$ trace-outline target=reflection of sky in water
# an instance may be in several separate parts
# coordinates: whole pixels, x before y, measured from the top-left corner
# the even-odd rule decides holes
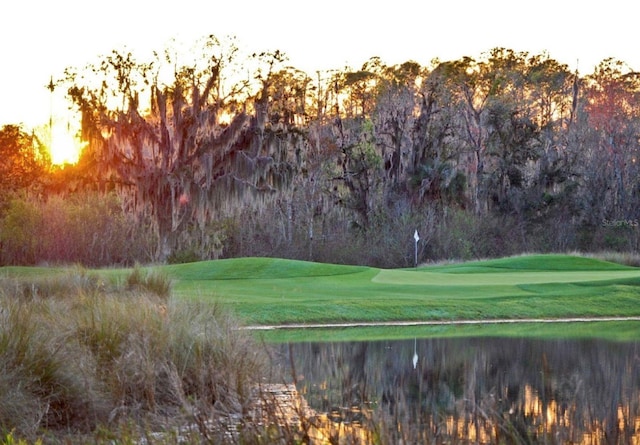
[[[476,339],[470,338],[342,343],[304,343],[279,346],[283,367],[289,371],[289,358],[295,369],[298,389],[312,408],[319,412],[332,413],[334,421],[348,421],[357,413],[367,412],[364,418],[389,426],[386,430],[390,440],[445,440],[458,437],[488,443],[500,440],[520,440],[526,437],[558,443],[631,443],[640,440],[640,374],[637,370],[640,360],[640,343],[616,343],[591,340],[580,341],[562,340],[550,341],[519,339]]]

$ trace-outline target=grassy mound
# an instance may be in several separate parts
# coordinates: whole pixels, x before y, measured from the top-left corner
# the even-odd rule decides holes
[[[529,255],[463,263],[459,264],[421,268],[417,270],[427,269],[445,273],[464,273],[505,272],[541,271],[545,272],[552,271],[603,271],[626,270],[636,270],[636,268],[625,265],[593,258],[579,256],[546,254],[547,255]]]
[[[369,269],[365,267],[339,265],[272,258],[237,258],[172,265],[163,267],[165,271],[180,280],[216,280],[277,279],[307,277],[317,277],[350,274]]]

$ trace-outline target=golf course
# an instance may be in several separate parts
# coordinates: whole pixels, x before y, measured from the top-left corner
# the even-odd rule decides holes
[[[587,257],[568,255],[527,255],[514,257],[446,265],[391,270],[366,267],[336,265],[268,258],[245,258],[162,266],[173,282],[173,295],[182,298],[216,299],[231,308],[244,325],[256,327],[306,326],[390,323],[395,322],[524,320],[554,320],[580,318],[619,318],[640,316],[640,269]]]
[[[384,269],[310,262],[273,258],[241,258],[141,267],[144,272],[166,275],[171,281],[173,298],[217,302],[228,308],[245,328],[257,331],[281,331],[264,334],[270,340],[402,338],[437,335],[531,335],[532,330],[540,335],[589,335],[640,338],[640,292],[640,268],[578,255],[540,254],[403,269]],[[6,268],[0,269],[1,274],[39,277],[60,272],[65,268]],[[91,271],[113,280],[130,273],[132,269],[100,269]],[[606,329],[594,329],[593,323],[606,320]]]

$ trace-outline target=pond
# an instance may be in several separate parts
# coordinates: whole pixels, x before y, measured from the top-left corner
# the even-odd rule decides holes
[[[618,444],[640,443],[640,342],[614,342],[599,340],[546,340],[503,338],[453,338],[449,339],[417,339],[406,341],[299,343],[276,345],[274,357],[277,369],[293,383],[310,408],[326,417],[333,426],[340,425],[356,429],[363,442],[378,440],[384,443],[550,443]]]

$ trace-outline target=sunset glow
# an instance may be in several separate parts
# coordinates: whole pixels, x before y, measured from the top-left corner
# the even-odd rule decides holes
[[[70,129],[63,125],[55,125],[54,123],[51,133],[49,147],[52,165],[74,164],[78,162],[82,150],[86,144],[86,142],[80,141],[74,134],[73,130]]]

